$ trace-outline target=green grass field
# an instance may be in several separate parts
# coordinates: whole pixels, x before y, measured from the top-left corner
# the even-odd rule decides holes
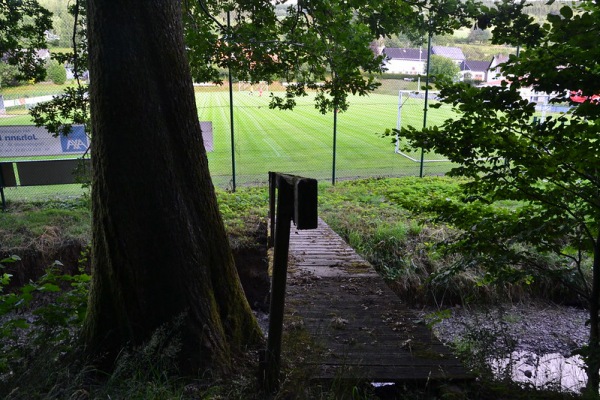
[[[333,156],[333,113],[322,115],[314,108],[314,95],[299,99],[294,111],[269,110],[269,93],[265,91],[260,97],[256,88],[252,95],[247,91],[238,91],[237,86],[234,95],[234,131],[236,184],[240,185],[267,182],[268,170],[301,175],[327,181],[332,180]],[[336,179],[348,179],[357,177],[419,175],[420,164],[395,153],[391,138],[381,138],[386,129],[396,127],[398,112],[398,97],[396,89],[395,94],[373,94],[367,97],[351,96],[349,111],[338,114],[336,148]],[[209,163],[215,186],[230,187],[232,183],[232,166],[229,94],[225,89],[207,88],[195,88],[199,119],[213,122],[214,151],[209,153]],[[402,104],[402,125],[422,126],[423,121],[423,100],[409,99]],[[23,125],[32,124],[28,117],[20,111],[14,115],[0,118],[0,125]],[[451,166],[447,163],[426,163],[424,173],[428,175],[445,173]],[[429,124],[439,123],[450,115],[449,111],[442,109],[429,111]],[[10,199],[22,191],[32,192],[35,188],[16,188]],[[421,153],[416,149],[410,156],[418,159]],[[425,159],[440,159],[435,155],[427,155]],[[389,86],[385,93],[395,93]]]
[[[44,82],[33,85],[23,85],[11,87],[2,87],[0,92],[3,96],[5,100],[50,95],[61,93],[66,87],[73,86],[73,82],[69,82],[63,85],[58,85],[48,82]]]
[[[322,115],[314,107],[314,98],[310,96],[298,100],[298,106],[292,111],[269,110],[269,96],[236,91],[234,95],[234,135],[236,166],[236,183],[265,182],[269,170],[308,176],[324,180],[331,179],[333,164],[333,113]],[[395,153],[391,139],[381,137],[385,130],[396,126],[398,110],[398,96],[373,94],[367,97],[351,97],[349,111],[338,114],[336,150],[336,177],[341,179],[379,175],[415,175],[419,173],[419,164]],[[222,186],[231,180],[231,135],[229,119],[229,101],[227,92],[198,93],[196,97],[200,119],[213,122],[215,150],[209,154],[211,172],[217,185]],[[422,126],[423,104],[421,100],[411,99],[402,106],[402,125]],[[439,123],[450,115],[444,109],[429,111],[429,123]],[[446,164],[426,164],[428,174],[444,173],[450,167]],[[412,155],[417,158],[421,155],[416,150]],[[440,157],[433,155],[426,158],[436,159]]]

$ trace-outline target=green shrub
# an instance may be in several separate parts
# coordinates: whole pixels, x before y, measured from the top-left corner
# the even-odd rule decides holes
[[[91,277],[82,271],[76,275],[65,274],[61,263],[56,261],[40,279],[14,290],[5,290],[10,282],[11,275],[4,273],[0,283],[0,398],[11,392],[10,398],[31,398],[30,393],[19,396],[21,392],[27,392],[33,387],[45,387],[55,376],[57,370],[47,371],[62,361],[67,354],[74,353],[77,345],[79,331],[87,310],[88,285]],[[0,270],[4,264],[17,262],[21,259],[17,255],[0,260]]]
[[[19,72],[17,67],[0,61],[0,86],[2,87],[13,86],[17,86],[19,83],[18,76]]]
[[[407,74],[399,73],[388,73],[386,72],[381,74],[379,78],[383,80],[389,79],[396,80],[405,80],[416,81],[420,76],[424,81],[425,77],[424,75]]]
[[[62,85],[66,82],[67,76],[65,67],[56,60],[52,60],[48,63],[47,70],[47,75],[48,79],[52,81],[53,83],[58,85]]]

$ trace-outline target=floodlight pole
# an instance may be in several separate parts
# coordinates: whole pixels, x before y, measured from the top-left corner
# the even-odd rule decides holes
[[[232,171],[232,191],[235,192],[236,188],[235,148],[234,135],[234,120],[233,99],[233,95],[232,78],[231,67],[228,63],[228,74],[229,88],[230,110],[230,120],[231,142],[231,149]],[[228,31],[230,28],[230,11],[227,11],[227,25]]]
[[[332,185],[335,185],[336,179],[336,153],[337,131],[337,118],[338,110],[336,106],[333,111],[334,114],[333,119],[333,153],[332,174]]]
[[[431,25],[431,21],[429,21],[428,40],[427,54],[426,71],[425,93],[424,108],[423,129],[425,129],[427,124],[428,97],[429,89],[430,60],[431,52],[431,42],[432,38]],[[420,168],[419,177],[423,178],[424,174],[424,150],[422,147],[421,151],[420,164]]]
[[[403,91],[399,90],[398,109],[397,118],[397,122],[396,127],[397,131],[400,131],[401,127],[402,107],[402,101],[403,97],[402,92]],[[396,154],[400,153],[400,147],[399,145],[400,137],[398,133],[396,135],[395,152]]]
[[[336,179],[336,159],[337,137],[337,121],[338,107],[337,98],[334,98],[333,121],[333,146],[332,169],[332,185],[335,185]],[[335,84],[337,84],[337,74],[334,72],[332,72],[332,78]]]

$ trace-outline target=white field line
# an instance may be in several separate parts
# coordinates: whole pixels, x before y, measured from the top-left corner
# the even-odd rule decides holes
[[[275,146],[279,147],[272,139],[268,138],[263,138],[263,141],[276,153],[277,157],[280,157],[281,155]]]
[[[411,161],[419,163],[422,161],[412,157],[407,154],[400,151],[396,151],[396,153],[410,160]],[[443,160],[423,160],[424,163],[445,162],[447,162],[450,160],[445,160],[441,159]]]

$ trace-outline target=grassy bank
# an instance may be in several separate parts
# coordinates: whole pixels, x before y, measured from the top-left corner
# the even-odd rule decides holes
[[[460,194],[459,181],[451,178],[438,177],[369,179],[339,182],[336,186],[321,184],[319,190],[319,215],[360,254],[374,265],[377,270],[400,297],[414,305],[453,305],[476,301],[491,302],[499,297],[517,300],[533,296],[555,299],[565,295],[555,283],[541,279],[528,284],[506,284],[499,288],[484,284],[483,273],[475,268],[456,275],[442,274],[442,270],[456,262],[455,256],[445,254],[438,245],[456,233],[453,228],[436,222],[435,215],[428,212],[428,205],[440,199],[458,199]],[[0,241],[3,251],[31,246],[44,247],[39,242],[52,237],[56,244],[74,239],[84,242],[89,241],[90,217],[86,208],[87,202],[78,200],[11,202],[9,212],[0,214]],[[245,246],[250,239],[248,229],[267,218],[268,192],[265,186],[239,188],[235,193],[218,189],[221,211],[227,228],[235,238],[236,245]]]

